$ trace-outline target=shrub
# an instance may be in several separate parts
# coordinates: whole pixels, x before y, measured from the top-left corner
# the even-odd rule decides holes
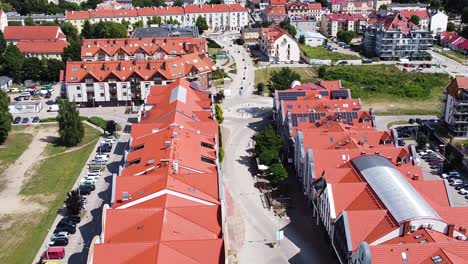
[[[219,157],[219,162],[222,162],[224,158],[224,149],[221,147],[219,150],[218,157],[219,155],[218,159]]]
[[[222,69],[218,69],[212,72],[212,79],[214,80],[226,78],[228,76],[226,72]]]
[[[215,48],[220,49],[223,47],[221,46],[217,43],[211,39],[209,38],[207,38],[207,44],[208,48]]]
[[[107,125],[107,121],[104,119],[99,117],[93,116],[89,118],[88,117],[87,121],[96,126],[104,130],[105,130]]]
[[[54,122],[58,122],[57,121],[56,117],[52,117],[48,118],[44,118],[39,120],[40,123]]]

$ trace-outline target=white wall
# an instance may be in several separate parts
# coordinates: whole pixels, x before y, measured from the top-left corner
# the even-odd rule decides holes
[[[438,12],[438,13],[431,17],[430,30],[433,34],[436,34],[441,32],[445,32],[447,28],[448,20],[448,16],[441,12]]]

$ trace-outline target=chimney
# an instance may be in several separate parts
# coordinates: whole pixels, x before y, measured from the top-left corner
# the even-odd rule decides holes
[[[453,236],[454,228],[454,224],[449,224],[447,230],[447,235],[451,237]]]
[[[460,226],[459,231],[461,233],[466,236],[466,228],[464,226]]]
[[[403,235],[405,235],[409,233],[410,231],[410,221],[406,221],[405,223],[404,221],[404,225],[403,229],[404,227],[403,231]]]
[[[419,175],[417,174],[416,173],[413,177],[414,182],[415,181],[418,181],[419,179]]]
[[[164,144],[165,142],[165,147],[168,148],[172,147],[171,146],[171,141],[165,141]]]

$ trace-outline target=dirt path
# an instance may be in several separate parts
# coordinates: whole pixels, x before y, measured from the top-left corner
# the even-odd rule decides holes
[[[5,214],[14,212],[17,213],[22,213],[41,209],[41,206],[37,204],[28,202],[29,203],[24,202],[22,197],[19,194],[22,184],[25,179],[25,175],[32,166],[38,161],[48,142],[48,136],[57,134],[57,127],[51,127],[38,130],[34,135],[31,143],[24,153],[12,164],[8,168],[3,175],[7,180],[6,187],[0,194],[0,214]]]

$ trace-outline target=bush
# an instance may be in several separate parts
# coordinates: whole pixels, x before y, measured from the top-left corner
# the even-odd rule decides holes
[[[228,77],[227,73],[222,69],[218,69],[212,72],[212,78],[213,80],[222,79]]]
[[[271,126],[267,126],[265,130],[258,132],[255,136],[255,152],[261,163],[267,165],[273,164],[278,162],[279,152],[282,147],[282,141],[280,137],[275,132]]]
[[[40,123],[54,122],[58,122],[57,121],[56,117],[52,117],[48,118],[44,118],[39,120]]]
[[[222,49],[222,46],[221,46],[217,43],[211,39],[209,38],[207,38],[207,44],[208,48],[213,48]]]
[[[215,104],[215,116],[219,124],[222,124],[224,120],[223,113],[223,111],[219,104]]]
[[[218,157],[219,155],[218,159],[219,157],[219,162],[222,162],[224,158],[224,149],[221,147],[219,150]]]
[[[104,130],[106,129],[107,124],[107,120],[104,119],[99,117],[94,116],[89,118],[88,117],[87,121],[96,126]]]

